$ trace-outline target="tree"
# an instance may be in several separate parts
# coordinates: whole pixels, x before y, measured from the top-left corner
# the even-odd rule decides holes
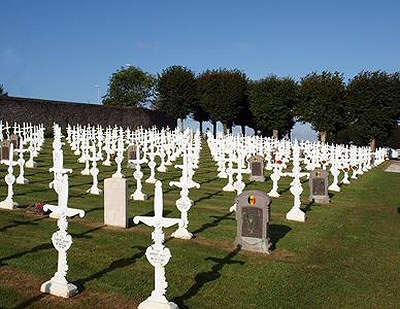
[[[104,97],[103,101],[103,105],[127,107],[145,107],[152,106],[155,96],[155,84],[156,80],[154,76],[133,66],[125,68],[122,67],[114,73],[112,75],[109,82],[107,93]]]
[[[261,131],[263,135],[271,136],[272,135],[276,138],[280,138],[291,131],[294,125],[293,112],[297,99],[298,85],[294,80],[288,77],[286,78],[279,78],[273,75],[266,78],[256,81],[250,83],[249,91],[250,101],[250,109],[254,118],[253,122],[256,129]]]
[[[8,96],[8,95],[7,91],[6,93],[4,87],[1,83],[0,85],[0,96]]]
[[[327,141],[328,133],[336,134],[341,129],[345,126],[348,120],[348,113],[346,109],[346,88],[343,79],[343,75],[337,72],[333,73],[324,71],[319,75],[314,72],[301,79],[299,91],[299,100],[295,112],[301,122],[310,122],[314,129],[320,133],[321,140],[324,144]]]
[[[176,120],[179,119],[185,119],[194,108],[194,103],[197,99],[197,81],[194,73],[190,70],[181,66],[173,66],[164,70],[159,76],[157,85],[158,99],[156,104],[156,108],[171,116]]]
[[[248,80],[245,74],[238,70],[218,69],[220,70],[208,70],[202,73],[198,78],[198,91],[199,99],[204,110],[210,115],[214,128],[214,136],[216,133],[216,122],[221,121],[225,130],[232,127],[233,123],[237,119],[239,114],[243,111],[247,97]]]
[[[371,149],[374,151],[379,141],[384,142],[397,127],[400,120],[400,73],[391,74],[381,71],[374,72],[361,72],[350,81],[347,88],[348,97],[351,120],[351,124],[354,129],[362,134],[363,139],[371,141]]]
[[[203,133],[203,122],[206,121],[210,120],[210,115],[204,109],[200,101],[195,101],[192,107],[192,115],[193,119],[199,122],[200,132],[202,136]]]

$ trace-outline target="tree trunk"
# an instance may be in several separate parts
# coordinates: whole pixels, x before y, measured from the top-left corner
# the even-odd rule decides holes
[[[322,144],[325,144],[327,140],[327,131],[323,131],[321,132],[320,133],[320,140]]]
[[[375,152],[377,144],[377,141],[375,137],[373,139],[372,137],[370,144],[371,152]]]
[[[226,123],[223,123],[223,133],[225,134],[229,134],[229,132],[228,127]]]
[[[199,123],[200,135],[203,136],[203,120],[200,120]]]
[[[217,131],[216,133],[217,128],[217,124],[216,121],[213,120],[212,122],[213,128],[213,135],[215,139],[217,134]]]
[[[246,127],[243,123],[241,126],[242,136],[245,136],[245,127]]]

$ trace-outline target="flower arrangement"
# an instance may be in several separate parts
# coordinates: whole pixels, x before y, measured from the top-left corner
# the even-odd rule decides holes
[[[48,211],[44,211],[43,207],[44,205],[44,203],[42,202],[36,202],[36,203],[32,205],[27,208],[27,212],[32,214],[44,216],[48,216],[50,212]]]

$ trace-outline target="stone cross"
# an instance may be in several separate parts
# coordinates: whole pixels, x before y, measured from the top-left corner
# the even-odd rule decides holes
[[[8,173],[5,177],[5,181],[8,187],[8,193],[6,198],[4,201],[0,202],[0,208],[5,209],[15,209],[18,205],[18,203],[14,202],[13,199],[13,185],[15,182],[15,177],[13,174],[13,166],[17,165],[18,163],[19,162],[13,160],[13,154],[14,152],[12,143],[10,143],[9,148],[9,155],[8,160],[1,160],[2,165],[3,164],[7,164],[8,166]]]
[[[289,220],[297,221],[301,222],[305,222],[306,214],[300,209],[301,203],[300,196],[303,190],[301,183],[300,178],[309,175],[309,173],[301,172],[300,161],[300,150],[297,141],[293,144],[293,165],[292,172],[283,173],[283,176],[293,177],[293,181],[291,183],[290,191],[294,197],[294,204],[291,210],[286,214],[286,218]]]
[[[93,143],[91,147],[92,152],[92,156],[88,159],[92,161],[92,166],[90,170],[90,174],[92,175],[93,179],[93,183],[91,187],[86,192],[94,195],[100,195],[102,191],[98,188],[98,178],[99,170],[97,167],[97,161],[101,159],[99,155],[96,151],[96,145],[93,141]]]
[[[19,153],[19,158],[17,162],[18,162],[19,167],[20,171],[19,175],[16,179],[16,183],[19,184],[28,184],[29,182],[29,180],[28,179],[24,177],[24,164],[25,166],[24,154],[27,150],[23,148],[23,142],[22,137],[19,144],[19,149],[14,151]]]
[[[155,186],[154,211],[154,217],[142,216],[135,216],[133,220],[135,224],[142,222],[149,226],[154,227],[154,231],[152,233],[152,239],[154,244],[148,247],[146,251],[146,256],[149,262],[155,269],[155,277],[154,289],[149,297],[140,304],[138,308],[148,308],[157,309],[178,308],[176,304],[168,301],[165,296],[168,283],[165,276],[165,267],[171,257],[170,250],[163,245],[164,239],[164,234],[161,228],[167,228],[177,224],[183,225],[182,219],[170,218],[163,218],[163,202],[162,185],[160,181],[156,181]]]
[[[67,257],[67,252],[72,244],[72,237],[67,233],[68,225],[68,218],[78,215],[82,218],[86,213],[82,210],[67,207],[68,201],[68,175],[65,174],[55,179],[54,188],[58,195],[58,206],[46,204],[43,206],[44,212],[49,210],[58,217],[57,225],[59,230],[52,235],[52,242],[58,253],[58,264],[56,272],[52,278],[41,285],[41,292],[50,294],[66,298],[70,297],[78,293],[78,288],[66,280],[66,275],[68,270]]]
[[[182,175],[179,182],[172,181],[168,184],[171,186],[175,186],[181,189],[180,194],[180,198],[176,201],[176,205],[178,209],[181,213],[181,217],[183,225],[178,228],[171,236],[176,238],[185,239],[190,239],[194,236],[187,229],[189,223],[188,216],[188,212],[192,206],[192,202],[189,197],[189,189],[194,187],[198,189],[200,186],[199,184],[194,182],[190,176],[189,169],[189,156],[186,149],[183,156]]]
[[[136,188],[135,192],[129,197],[134,200],[145,200],[147,199],[147,195],[142,192],[142,185],[141,180],[143,176],[143,172],[141,170],[141,164],[147,162],[147,160],[145,156],[141,159],[140,158],[140,148],[138,142],[136,145],[136,159],[134,160],[129,160],[129,163],[131,163],[135,164],[135,171],[133,174],[134,179],[135,177],[136,183]]]
[[[120,136],[118,139],[117,144],[117,148],[116,150],[117,154],[115,158],[115,162],[117,163],[117,170],[112,176],[112,178],[124,178],[124,176],[121,171],[122,171],[122,167],[121,164],[123,160],[124,146],[124,141],[122,137]]]

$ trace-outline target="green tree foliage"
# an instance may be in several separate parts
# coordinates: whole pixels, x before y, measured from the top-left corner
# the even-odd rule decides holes
[[[0,96],[8,96],[8,94],[5,90],[3,85],[1,83],[0,86]]]
[[[215,132],[215,125],[217,121],[221,121],[225,128],[232,126],[234,122],[242,112],[246,104],[247,97],[248,83],[246,75],[238,70],[218,69],[220,70],[208,70],[202,73],[198,78],[198,89],[199,99],[204,110],[209,114],[214,126],[214,134]]]
[[[276,137],[281,137],[290,132],[294,125],[293,114],[293,109],[296,103],[297,98],[298,86],[296,82],[290,78],[279,78],[273,75],[266,78],[256,81],[251,82],[249,87],[250,109],[254,117],[253,121],[256,130],[260,130],[263,135],[271,136],[274,131],[278,133]]]
[[[343,79],[343,75],[337,72],[333,73],[324,71],[319,75],[314,72],[301,79],[299,91],[299,102],[296,108],[296,114],[300,121],[311,123],[314,129],[320,133],[322,142],[325,142],[328,133],[336,133],[345,126],[347,121],[346,100],[346,88]]]
[[[354,131],[362,135],[362,141],[371,140],[371,148],[374,150],[378,143],[383,144],[394,130],[398,128],[398,124],[400,120],[400,73],[391,74],[381,71],[373,72],[361,72],[350,81],[347,88],[348,97],[351,119],[351,125]]]
[[[194,107],[194,103],[197,99],[197,81],[194,73],[190,70],[181,66],[173,66],[165,69],[159,76],[157,85],[158,99],[155,107],[176,119],[185,119],[192,111]]]
[[[150,74],[134,66],[124,68],[122,67],[114,73],[112,75],[109,82],[107,93],[104,97],[103,102],[104,105],[125,107],[151,107],[155,97],[155,86],[156,78]]]

